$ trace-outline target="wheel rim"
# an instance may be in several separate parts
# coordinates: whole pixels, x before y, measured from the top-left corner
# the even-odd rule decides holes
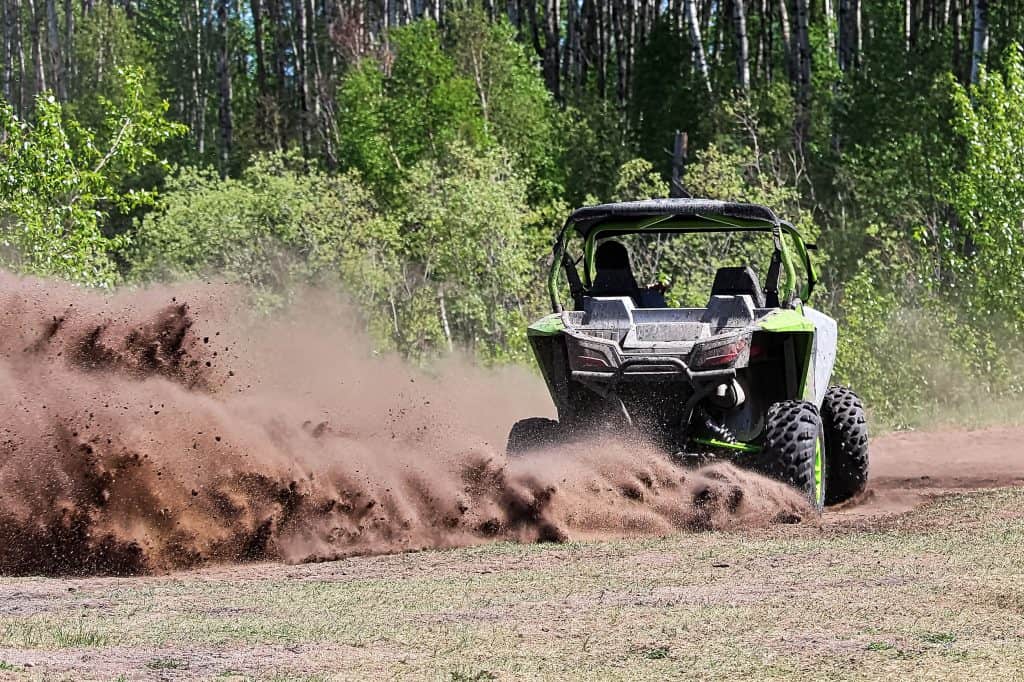
[[[815,442],[814,469],[814,498],[816,503],[821,507],[824,502],[824,449],[822,443],[822,439],[819,435]]]

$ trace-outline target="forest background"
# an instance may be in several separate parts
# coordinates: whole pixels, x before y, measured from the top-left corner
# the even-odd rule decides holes
[[[3,66],[0,111],[0,266],[103,288],[202,276],[245,283],[265,307],[281,306],[308,284],[337,288],[359,305],[376,346],[423,362],[458,351],[485,363],[529,361],[524,326],[547,309],[544,286],[553,234],[570,209],[584,203],[669,195],[676,130],[686,132],[685,162],[676,189],[697,196],[766,203],[816,241],[823,284],[812,303],[840,319],[838,378],[861,392],[879,422],[892,428],[971,419],[1018,400],[1024,388],[1024,13],[1021,2],[974,0],[596,0],[0,0]],[[711,276],[728,251],[708,253],[678,245],[664,259],[684,274],[670,281],[677,300],[706,298]]]

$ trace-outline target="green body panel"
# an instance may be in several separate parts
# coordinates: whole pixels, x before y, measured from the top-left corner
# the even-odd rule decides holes
[[[562,332],[565,328],[564,324],[559,313],[553,313],[538,320],[529,326],[527,330],[528,336],[554,336]]]
[[[813,357],[813,341],[815,329],[814,324],[803,314],[802,310],[778,309],[758,322],[760,329],[765,332],[792,334],[794,342],[800,382],[797,397],[807,400],[813,399],[812,391],[813,387],[810,378],[814,370]]]
[[[758,323],[762,330],[770,332],[814,332],[814,324],[798,310],[784,309],[778,309],[760,320]]]

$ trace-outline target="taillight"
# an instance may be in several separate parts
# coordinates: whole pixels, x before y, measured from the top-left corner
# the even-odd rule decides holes
[[[698,345],[693,352],[692,365],[694,369],[707,369],[728,366],[739,360],[749,346],[749,341],[747,337],[742,337],[712,346]]]

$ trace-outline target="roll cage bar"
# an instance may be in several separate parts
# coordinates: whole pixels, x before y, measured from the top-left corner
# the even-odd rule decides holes
[[[796,292],[797,279],[794,255],[805,268],[806,279],[800,295],[802,301],[808,301],[818,280],[805,242],[791,223],[781,220],[769,209],[760,205],[688,199],[658,199],[592,206],[578,209],[570,215],[554,242],[552,264],[548,279],[548,289],[553,311],[560,314],[563,310],[559,295],[558,270],[563,269],[573,298],[583,294],[593,280],[596,242],[600,239],[629,234],[646,233],[656,234],[711,233],[742,231],[771,233],[785,276],[779,291],[781,301],[790,301]],[[573,228],[584,239],[584,280],[580,279],[575,260],[565,250]],[[783,232],[792,238],[796,253],[792,253],[782,236]]]

